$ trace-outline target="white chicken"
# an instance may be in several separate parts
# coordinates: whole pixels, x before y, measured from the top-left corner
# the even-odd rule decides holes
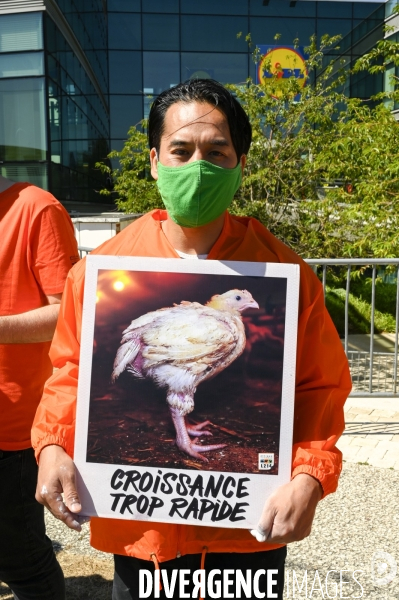
[[[150,312],[134,320],[124,332],[113,366],[112,380],[115,381],[125,369],[136,378],[152,379],[158,387],[167,388],[167,400],[176,432],[176,446],[188,455],[208,462],[200,453],[223,448],[226,444],[201,445],[190,440],[190,437],[211,436],[211,432],[203,429],[210,421],[192,425],[186,424],[185,417],[194,409],[194,395],[198,385],[222,371],[243,353],[246,343],[245,328],[240,315],[245,309],[260,307],[248,291],[234,289],[220,295],[216,295],[205,305],[195,302],[182,302],[178,305]]]

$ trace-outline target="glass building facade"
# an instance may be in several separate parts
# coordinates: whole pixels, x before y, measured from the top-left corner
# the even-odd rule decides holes
[[[101,0],[59,0],[57,4],[49,3],[53,10],[46,10],[0,14],[0,174],[16,181],[29,181],[49,190],[66,205],[70,202],[90,203],[99,201],[99,196],[94,190],[104,187],[104,181],[95,168],[95,162],[106,157],[109,150],[108,65],[107,48],[107,18]]]
[[[110,81],[111,147],[120,150],[129,127],[148,114],[151,98],[170,86],[193,77],[211,77],[223,83],[242,83],[250,76],[255,79],[255,66],[245,36],[251,34],[252,46],[272,44],[292,45],[294,39],[299,39],[301,45],[307,45],[311,35],[343,35],[341,51],[349,61],[374,46],[376,34],[380,40],[385,13],[383,2],[357,2],[265,0],[203,0],[196,2],[190,0],[108,0],[108,34]],[[350,93],[364,97],[370,97],[372,85],[368,80],[353,82]],[[280,36],[278,42],[273,40],[277,32]]]
[[[0,17],[0,144],[1,174],[14,179],[27,179],[47,189],[47,140],[44,38],[42,13],[30,13],[5,15]]]
[[[101,202],[101,197],[96,191],[105,185],[94,165],[96,161],[105,158],[110,149],[121,149],[129,128],[147,115],[152,98],[170,86],[193,77],[212,77],[223,83],[242,83],[250,76],[255,78],[255,66],[245,37],[250,32],[253,45],[273,45],[275,34],[281,34],[277,44],[292,45],[294,39],[299,39],[301,45],[307,45],[311,35],[340,34],[343,38],[340,51],[349,62],[371,48],[383,36],[382,29],[388,5],[397,3],[293,0],[139,0],[45,0],[23,0],[29,13],[17,8],[9,14],[2,14],[0,5],[0,173],[13,179],[31,181],[49,190],[63,202]],[[367,98],[385,83],[360,76],[351,80],[348,94]],[[11,8],[21,4],[18,0],[8,0],[6,4]]]

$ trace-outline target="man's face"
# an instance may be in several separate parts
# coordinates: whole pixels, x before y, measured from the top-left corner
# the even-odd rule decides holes
[[[164,126],[164,131],[161,139],[159,155],[157,160],[155,148],[150,150],[151,172],[154,179],[158,179],[157,166],[158,159],[163,166],[176,167],[198,160],[204,160],[224,168],[232,168],[236,167],[238,160],[232,141],[227,120],[223,112],[211,104],[196,102],[187,103],[183,102],[178,102],[169,107],[165,115]],[[243,170],[245,164],[245,154],[239,159]]]

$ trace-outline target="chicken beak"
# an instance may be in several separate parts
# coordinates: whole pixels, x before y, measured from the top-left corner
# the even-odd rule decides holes
[[[245,309],[252,308],[260,309],[259,308],[259,304],[254,300],[252,300],[245,305]]]

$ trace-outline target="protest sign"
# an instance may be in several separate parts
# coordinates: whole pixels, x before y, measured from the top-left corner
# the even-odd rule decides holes
[[[84,515],[225,527],[250,528],[256,526],[266,498],[278,487],[290,480],[291,466],[299,281],[299,265],[124,257],[94,255],[87,258],[83,314],[74,460],[78,471],[78,487]]]

